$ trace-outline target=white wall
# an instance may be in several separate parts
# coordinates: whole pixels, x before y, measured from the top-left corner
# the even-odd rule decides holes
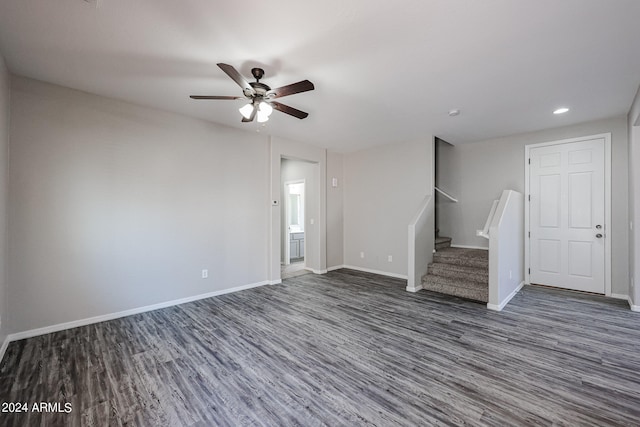
[[[284,185],[286,181],[305,180],[304,206],[305,220],[304,228],[305,232],[305,245],[308,239],[307,232],[308,230],[312,243],[318,239],[317,232],[318,228],[314,226],[317,219],[317,213],[319,209],[319,164],[298,160],[282,159],[281,170],[282,194],[286,195]],[[281,230],[283,231],[281,242],[281,262],[284,262],[285,250],[285,245],[289,245],[289,241],[285,239],[286,220],[285,201],[283,195],[281,206]],[[314,219],[314,224],[310,224],[310,219]]]
[[[439,146],[438,182],[441,188],[459,199],[459,203],[451,203],[438,200],[437,225],[440,229],[440,236],[452,236],[453,244],[485,247],[489,244],[486,239],[475,236],[475,230],[483,228],[493,200],[498,199],[504,189],[511,189],[524,193],[524,145],[610,132],[612,136],[612,289],[613,294],[627,294],[629,281],[628,264],[628,204],[627,117],[621,116],[577,125],[447,147]]]
[[[500,311],[509,301],[524,282],[524,199],[523,194],[512,190],[504,190],[499,200],[495,214],[490,225],[489,278],[489,295],[488,308]]]
[[[425,196],[431,193],[433,185],[433,139],[429,137],[419,141],[381,146],[344,155],[344,265],[362,269],[381,272],[406,278],[408,262],[408,226]],[[393,258],[392,263],[386,260],[390,254]],[[364,252],[365,258],[360,258],[360,252]]]
[[[202,121],[84,93],[16,76],[12,81],[11,114],[11,154],[9,199],[9,304],[18,308],[10,313],[10,332],[18,332],[259,282],[267,280],[269,217],[269,155],[267,138]],[[201,279],[201,269],[209,269],[209,279]]]
[[[0,54],[0,359],[2,356],[2,347],[8,334],[8,295],[7,287],[8,287],[6,266],[7,268],[7,202],[8,180],[8,159],[9,137],[10,101],[10,75],[2,56]]]
[[[636,192],[640,190],[640,88],[639,88],[627,118],[628,123],[629,141],[628,147],[629,151],[628,161],[629,163],[629,218],[633,225],[633,230],[629,232],[629,257],[630,277],[629,294],[632,308],[640,311],[640,286],[639,282],[640,262],[640,250],[637,249],[636,243],[640,241],[640,196],[636,196]]]
[[[343,154],[328,152],[327,155],[327,215],[327,268],[338,267],[344,264],[344,217],[343,213],[344,207],[344,186],[343,163]],[[332,187],[332,179],[337,178],[337,187]]]

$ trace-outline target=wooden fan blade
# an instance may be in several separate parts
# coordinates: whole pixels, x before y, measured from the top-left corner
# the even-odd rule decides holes
[[[247,81],[233,66],[227,64],[221,63],[216,64],[231,78],[242,88],[245,95],[249,94],[251,95],[255,94],[255,91],[251,85]]]
[[[265,97],[268,99],[273,99],[291,95],[298,93],[314,90],[314,84],[308,80],[304,80],[302,81],[285,86],[273,89],[267,92]]]
[[[246,123],[247,122],[251,122],[254,120],[257,113],[257,107],[258,106],[254,105],[253,111],[248,119],[243,116],[242,120],[241,121]]]
[[[288,114],[297,118],[302,119],[306,118],[308,115],[308,113],[280,103],[278,102],[270,102],[269,104],[273,106],[273,108],[286,114]]]
[[[191,95],[190,97],[191,99],[206,100],[230,100],[245,99],[244,97],[230,96],[207,96]]]

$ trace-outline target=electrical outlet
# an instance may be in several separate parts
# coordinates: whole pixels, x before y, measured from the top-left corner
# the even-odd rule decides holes
[[[360,252],[360,258],[365,258],[365,253],[364,252]]]
[[[388,255],[388,262],[393,262],[393,258],[392,255]]]
[[[202,272],[202,279],[204,279],[208,278],[208,271],[207,269],[203,269]]]

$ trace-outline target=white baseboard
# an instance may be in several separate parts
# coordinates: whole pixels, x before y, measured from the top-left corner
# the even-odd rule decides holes
[[[274,280],[268,281],[265,283],[268,285],[275,285],[283,283],[281,279],[276,279],[278,280]]]
[[[489,248],[488,247],[484,247],[465,245],[456,245],[452,244],[451,247],[457,248],[470,249],[474,249],[487,250],[488,252]]]
[[[340,265],[336,266],[328,267],[327,270],[328,272],[338,270],[346,267],[343,265]]]
[[[406,286],[406,291],[414,293],[419,291],[423,289],[422,285],[419,285],[415,287]]]
[[[304,269],[308,271],[310,271],[314,273],[315,274],[326,274],[328,272],[327,269],[322,270],[312,269],[314,268],[305,267]]]
[[[498,305],[487,303],[487,308],[494,311],[502,311],[502,310],[518,292],[522,289],[524,285],[524,281],[523,280],[513,292],[509,295]]]
[[[0,347],[0,362],[2,362],[2,360],[10,342],[9,336],[7,336],[4,341]]]
[[[609,296],[612,298],[617,299],[629,300],[629,296],[625,294],[619,294],[613,293]]]
[[[640,312],[640,305],[634,305],[632,300],[631,297],[628,297],[628,301],[631,311],[638,312]]]
[[[270,284],[272,282],[264,281],[206,293],[184,298],[141,307],[123,311],[58,324],[40,328],[25,331],[8,335],[8,341],[15,341],[55,332],[106,321],[173,306],[221,295],[240,291]]]
[[[409,276],[395,273],[388,272],[360,267],[355,266],[351,265],[344,265],[343,268],[345,268],[359,271],[382,275],[385,276],[401,279],[407,280]]]

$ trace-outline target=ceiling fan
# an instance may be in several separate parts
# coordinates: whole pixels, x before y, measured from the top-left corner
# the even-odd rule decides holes
[[[250,102],[238,110],[243,115],[242,122],[251,122],[257,117],[257,122],[266,122],[274,109],[298,118],[303,119],[307,117],[308,113],[283,104],[275,101],[274,99],[299,93],[309,91],[314,89],[313,83],[308,80],[304,80],[299,82],[273,89],[260,81],[264,75],[264,70],[260,68],[252,68],[251,73],[257,82],[248,82],[233,66],[219,62],[217,65],[242,88],[244,97],[238,96],[215,96],[193,95],[189,97],[193,99],[218,100],[229,100],[246,99]]]

